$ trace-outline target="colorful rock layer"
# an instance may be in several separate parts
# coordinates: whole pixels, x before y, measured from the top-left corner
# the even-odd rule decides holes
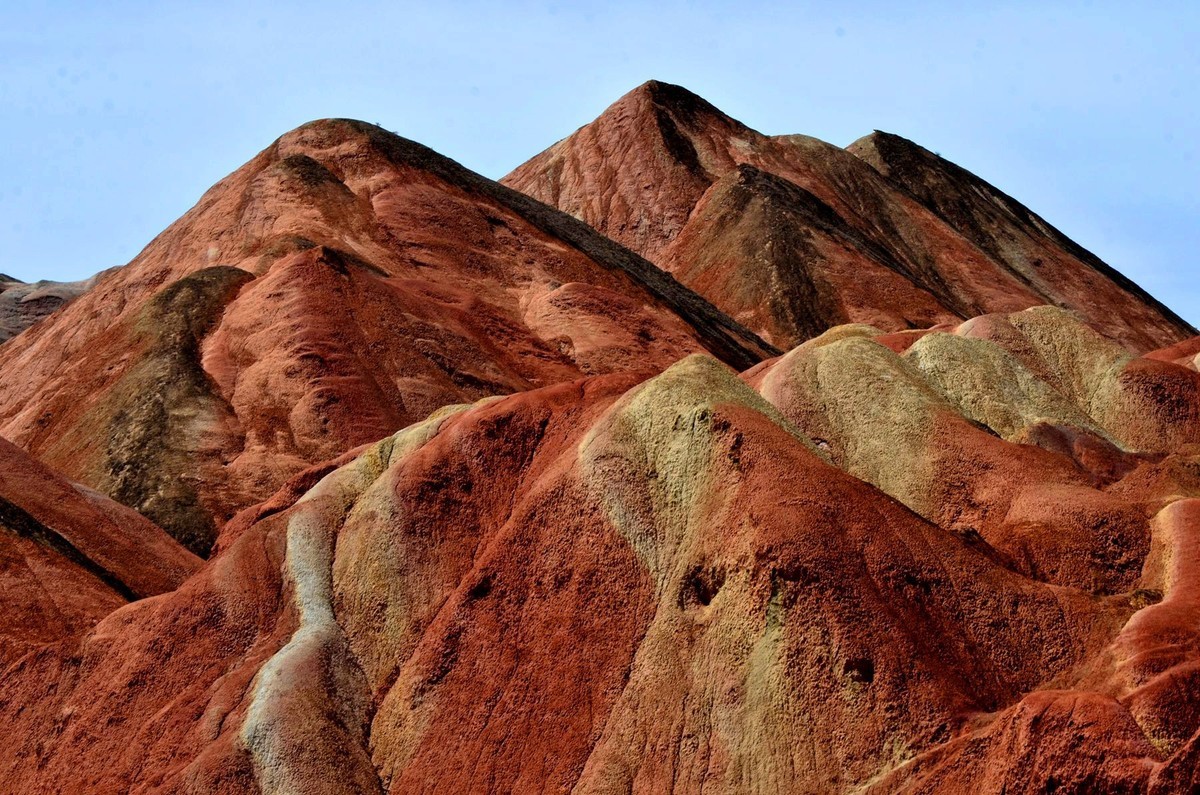
[[[705,350],[742,369],[775,351],[649,263],[570,218],[463,168],[423,147],[360,121],[317,121],[284,136],[209,192],[127,266],[111,271],[79,301],[0,348],[0,433],[65,474],[143,512],[201,555],[210,548],[218,527],[240,509],[264,499],[296,472],[418,421],[440,406],[623,369],[659,371],[686,354]]]

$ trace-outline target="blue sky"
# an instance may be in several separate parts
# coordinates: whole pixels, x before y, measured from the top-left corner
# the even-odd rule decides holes
[[[26,280],[79,278],[128,260],[213,184],[290,128],[317,117],[347,116],[379,123],[495,178],[593,118],[622,93],[650,78],[681,83],[763,133],[808,133],[842,146],[877,127],[909,137],[995,183],[1152,292],[1194,324],[1200,325],[1200,44],[1200,3],[1013,2],[969,9],[960,3],[778,3],[740,2],[272,3],[4,2],[0,23],[0,271]]]

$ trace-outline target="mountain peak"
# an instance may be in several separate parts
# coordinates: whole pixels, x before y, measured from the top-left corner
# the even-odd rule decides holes
[[[1077,278],[1058,268],[1084,268],[1081,274],[1110,295],[1110,309],[1124,304],[1129,314],[1115,318],[1104,312],[1093,315],[1090,320],[1112,336],[1132,341],[1143,349],[1163,346],[1195,334],[1197,330],[1131,280],[1074,241],[1021,202],[962,167],[902,136],[877,130],[849,145],[846,149],[925,206],[959,234],[1026,283],[1041,284],[1039,291],[1047,298],[1065,292],[1067,284]],[[1095,293],[1067,298],[1083,307],[1094,302]]]
[[[939,155],[900,135],[882,130],[875,130],[858,139],[845,148],[886,176],[890,175],[894,169],[912,169],[937,163],[944,163],[958,169]]]
[[[743,135],[750,129],[697,94],[682,86],[657,80],[649,80],[627,93],[605,111],[593,124],[600,123],[613,116],[627,116],[634,107],[634,116],[642,116],[648,112],[652,113],[666,139],[681,133],[688,136],[714,134],[721,136]]]
[[[579,218],[678,277],[736,319],[762,321],[751,329],[785,348],[803,339],[773,337],[785,316],[808,313],[810,307],[787,306],[812,292],[773,283],[760,266],[764,258],[781,264],[778,272],[828,288],[830,303],[844,306],[846,319],[894,331],[1050,303],[1078,310],[1099,330],[1142,352],[1170,345],[1196,331],[1136,285],[1015,200],[964,169],[899,135],[877,130],[843,149],[802,135],[763,136],[681,86],[651,80],[628,93],[589,124],[514,170],[502,182]],[[800,187],[796,197],[809,196],[831,209],[833,224],[807,211],[808,198],[787,211],[798,227],[752,240],[731,206],[718,213],[724,226],[687,230],[700,222],[705,198],[744,164]],[[796,297],[775,302],[767,318],[761,295]],[[789,256],[779,260],[779,240],[793,241]],[[697,268],[696,257],[702,248],[710,267]],[[805,243],[816,233],[821,245]]]
[[[719,109],[700,96],[683,86],[656,80],[649,80],[631,91],[626,96],[644,97],[656,106],[686,115],[697,116],[704,114],[720,117],[730,118]]]

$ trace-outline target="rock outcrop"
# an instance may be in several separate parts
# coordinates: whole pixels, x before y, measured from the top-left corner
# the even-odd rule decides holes
[[[52,779],[71,791],[326,792],[933,792],[984,782],[984,791],[1187,792],[1199,735],[1197,597],[1190,583],[1200,482],[1193,463],[1167,488],[1162,474],[1180,462],[1123,451],[1067,397],[1001,346],[966,333],[935,333],[900,357],[860,326],[835,331],[741,378],[713,358],[693,354],[654,378],[610,374],[444,409],[339,463],[307,473],[224,528],[216,557],[174,594],[117,610],[89,633],[23,657],[8,673],[0,715],[17,741],[0,750],[0,769],[18,789]],[[1124,474],[1079,462],[1062,450],[1011,441],[1047,424],[1105,448]],[[960,348],[990,347],[973,376],[950,388],[935,374]],[[1013,403],[1017,410],[988,415],[989,398]],[[1043,370],[1064,380],[1065,358]]]

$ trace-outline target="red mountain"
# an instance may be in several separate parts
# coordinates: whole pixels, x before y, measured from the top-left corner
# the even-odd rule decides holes
[[[520,173],[560,192],[547,197],[644,253],[775,339],[812,337],[781,354],[646,260],[579,221],[369,124],[321,121],[289,133],[216,187],[131,263],[104,276],[93,290],[0,348],[0,429],[42,460],[0,442],[0,668],[0,779],[6,791],[104,793],[794,793],[1191,793],[1200,783],[1200,343],[1160,306],[1006,196],[916,146],[878,134],[847,150],[753,133],[681,89],[650,83]],[[148,519],[49,469],[51,465],[141,511],[209,559],[202,563]]]
[[[420,146],[365,123],[342,120],[314,122],[284,136],[214,188],[130,263],[106,274],[83,298],[0,349],[0,432],[60,471],[142,511],[200,554],[209,548],[218,526],[240,509],[265,498],[294,473],[424,417],[441,406],[627,368],[659,371],[685,354],[707,349],[735,367],[744,368],[775,351],[648,263],[567,216],[487,180]]]
[[[866,322],[891,332],[1049,303],[1077,311],[1098,329],[1141,352],[1166,346],[1198,332],[1175,314],[1022,205],[966,171],[897,136],[877,132],[843,149],[803,135],[766,136],[740,123],[682,87],[650,81],[621,98],[595,120],[513,171],[502,182],[575,216],[651,260],[778,347],[788,348],[840,323]]]

